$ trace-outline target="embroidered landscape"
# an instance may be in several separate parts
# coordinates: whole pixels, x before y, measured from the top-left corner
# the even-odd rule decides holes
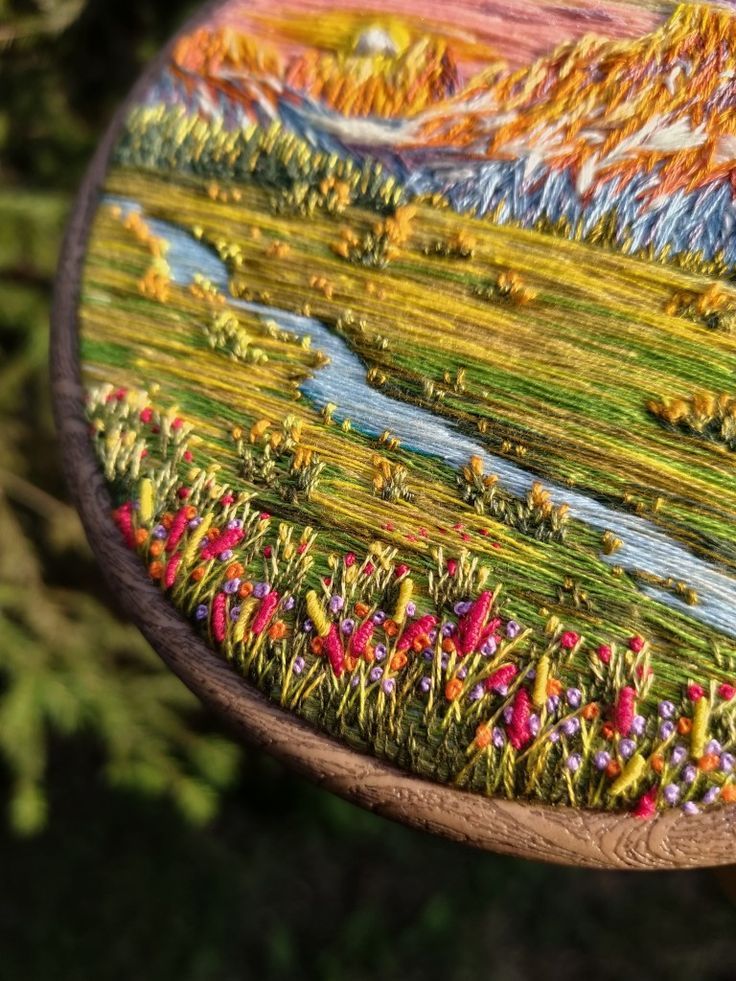
[[[168,599],[232,668],[280,705],[342,741],[424,777],[483,794],[632,813],[644,819],[676,807],[690,814],[736,801],[736,333],[736,15],[716,5],[577,1],[550,9],[547,3],[461,4],[451,25],[431,1],[421,23],[401,3],[347,2],[338,12],[317,0],[297,7],[233,1],[176,43],[169,63],[129,117],[114,155],[88,249],[81,312],[81,338],[91,436],[111,490],[118,532]]]

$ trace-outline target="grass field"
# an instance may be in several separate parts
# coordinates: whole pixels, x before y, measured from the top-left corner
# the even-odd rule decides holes
[[[236,195],[181,176],[174,179],[116,170],[108,178],[108,192],[138,201],[146,214],[179,224],[213,246],[230,263],[232,292],[287,310],[310,313],[341,332],[365,363],[369,378],[392,396],[420,401],[484,439],[493,452],[519,457],[523,467],[638,512],[713,557],[728,562],[734,535],[727,520],[735,505],[727,454],[711,443],[668,432],[645,411],[648,398],[725,388],[736,361],[733,339],[664,313],[673,292],[705,290],[705,280],[677,269],[604,254],[593,271],[585,272],[590,247],[538,235],[467,220],[473,257],[430,254],[451,243],[457,219],[431,204],[419,205],[386,268],[375,268],[340,257],[341,243],[362,241],[375,226],[376,216],[354,208],[340,215],[294,216],[274,213],[267,191],[248,183],[239,184]],[[467,552],[484,563],[504,618],[521,621],[532,664],[542,653],[551,618],[584,639],[557,664],[560,685],[594,688],[589,650],[639,634],[649,642],[654,675],[640,694],[651,712],[662,698],[680,699],[683,688],[693,678],[727,683],[731,674],[730,645],[717,632],[642,594],[634,577],[601,560],[601,534],[572,520],[564,543],[537,541],[508,524],[477,513],[461,500],[452,469],[335,423],[306,403],[298,387],[319,365],[319,354],[251,314],[238,312],[239,324],[266,359],[237,363],[209,345],[204,328],[226,308],[226,298],[164,282],[158,297],[142,285],[152,269],[151,250],[106,206],[95,224],[84,283],[83,358],[87,382],[152,389],[161,405],[173,405],[195,428],[194,465],[219,464],[218,480],[255,493],[256,506],[318,534],[315,573],[330,575],[336,554],[366,554],[376,539],[410,567],[418,600],[444,559]],[[303,715],[351,740],[435,777],[437,746],[442,745],[445,779],[464,779],[477,789],[490,789],[489,771],[464,765],[478,713],[447,731],[451,714],[430,720],[422,749],[401,757],[422,713],[411,708],[395,744],[372,729],[350,733],[339,712],[352,701],[337,688],[298,707]],[[292,416],[303,424],[303,443],[316,451],[326,467],[311,497],[287,504],[270,486],[244,480],[237,440],[264,419],[273,427]],[[393,467],[405,466],[414,502],[386,502],[375,491],[377,452]],[[484,288],[512,270],[535,295],[522,305],[489,291],[481,298],[467,284]],[[576,802],[571,783],[534,790],[528,774],[506,794],[531,793]],[[582,796],[592,806],[619,806],[591,785]],[[266,679],[269,669],[259,653],[248,671]],[[600,277],[605,277],[607,305],[600,304]],[[284,674],[272,690],[284,699]]]

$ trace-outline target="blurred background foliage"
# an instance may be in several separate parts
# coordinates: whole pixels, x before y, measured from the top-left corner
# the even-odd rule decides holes
[[[736,976],[736,884],[732,871],[639,876],[560,869],[486,855],[389,824],[304,783],[261,754],[238,748],[162,665],[106,593],[63,485],[50,410],[47,365],[49,303],[59,244],[77,185],[110,115],[146,62],[192,7],[155,0],[0,0],[0,804],[0,868],[7,887],[0,892],[0,981],[61,979],[219,981],[242,978],[401,979],[636,978],[730,979]]]

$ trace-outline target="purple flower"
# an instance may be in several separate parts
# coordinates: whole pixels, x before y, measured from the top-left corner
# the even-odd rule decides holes
[[[195,618],[200,621],[206,619],[209,614],[209,607],[205,604],[200,604],[197,608],[195,612]]]
[[[721,744],[717,739],[713,739],[708,742],[706,749],[706,754],[720,755],[722,748]]]
[[[550,731],[548,737],[550,743],[555,744],[559,742],[560,738],[560,731],[556,728]]]
[[[674,806],[679,800],[681,792],[679,787],[675,784],[669,784],[664,789],[663,793],[666,803],[670,806]]]
[[[561,704],[561,698],[557,695],[552,695],[547,698],[546,704],[547,710],[550,715],[554,715],[558,711]]]
[[[420,690],[424,693],[428,693],[432,687],[432,679],[428,676],[423,676],[419,683]]]
[[[294,660],[292,667],[293,673],[298,675],[301,674],[305,666],[305,659],[301,656],[297,656]]]
[[[416,610],[416,602],[411,601],[406,604],[406,615],[411,618],[415,616]]]
[[[393,695],[395,688],[395,678],[386,678],[382,683],[382,689],[385,695]]]
[[[341,630],[344,635],[349,636],[353,633],[355,625],[354,621],[348,618],[343,621],[341,625]]]
[[[164,539],[168,537],[168,531],[163,525],[159,524],[153,530],[152,534],[154,538],[160,539]]]
[[[699,813],[698,805],[691,801],[687,801],[683,806],[682,809],[684,813],[690,816],[695,815]]]
[[[242,526],[242,521],[238,519],[233,519],[228,522],[226,526],[228,530],[239,530]]]
[[[578,733],[581,727],[580,721],[576,716],[565,719],[562,723],[562,732],[568,737],[573,737]]]
[[[376,661],[381,661],[385,659],[387,652],[386,646],[382,643],[376,644],[374,651]]]
[[[659,703],[658,708],[658,714],[663,719],[671,719],[675,713],[675,706],[670,700],[664,700]]]
[[[233,606],[230,611],[230,619],[233,621],[237,621],[240,615],[241,611],[241,606]]]
[[[636,715],[633,720],[632,725],[632,732],[638,736],[642,736],[646,729],[647,721],[645,717],[641,715]]]
[[[498,749],[502,748],[505,745],[506,739],[504,731],[499,727],[494,727],[492,733],[492,742],[494,747]]]
[[[442,652],[440,660],[441,666],[444,670],[447,668],[449,661],[449,652]]]
[[[383,624],[386,619],[386,613],[382,610],[377,610],[372,617],[374,624],[379,625]]]
[[[659,736],[662,741],[669,739],[675,733],[675,726],[674,722],[668,720],[661,723],[659,729]]]
[[[506,635],[509,639],[513,639],[520,633],[521,629],[520,625],[514,620],[509,620],[506,626]]]
[[[497,652],[498,644],[495,638],[491,636],[482,645],[480,653],[485,657],[492,656]]]
[[[720,795],[721,791],[720,787],[714,786],[707,790],[702,799],[704,805],[708,806],[715,803]]]
[[[474,702],[480,700],[483,696],[484,692],[484,688],[482,684],[476,684],[471,690],[469,694],[469,701]]]
[[[636,743],[630,739],[622,739],[619,744],[619,752],[624,759],[630,758],[636,750]]]
[[[422,657],[427,661],[432,661],[434,656],[434,651],[430,648],[425,648],[422,653]]]
[[[236,593],[240,589],[241,581],[238,577],[233,579],[227,580],[223,588],[225,593],[232,595]]]
[[[313,622],[308,618],[304,620],[302,628],[304,632],[308,633],[312,632],[313,628]]]
[[[532,714],[529,718],[528,723],[529,727],[529,731],[533,737],[537,736],[540,730],[540,717],[536,714]]]
[[[511,720],[513,716],[513,706],[509,705],[504,709],[503,714],[504,721],[508,724]]]
[[[456,673],[457,677],[461,680],[465,680],[467,676],[467,669],[465,666],[461,666]]]
[[[731,754],[726,752],[721,755],[720,760],[720,768],[723,773],[731,773],[736,765],[736,758]]]
[[[442,636],[446,638],[451,636],[455,631],[455,626],[450,623],[445,623],[442,627]]]
[[[371,670],[369,676],[370,680],[373,682],[379,681],[383,674],[383,669],[379,666],[374,666]]]
[[[472,603],[465,601],[459,601],[454,604],[453,610],[457,616],[463,616],[471,609]]]
[[[219,560],[224,563],[224,562],[228,562],[232,559],[234,554],[231,549],[227,549],[219,554]]]
[[[611,757],[610,753],[604,750],[599,750],[594,757],[594,765],[599,771],[605,770],[611,761]]]
[[[683,745],[676,745],[673,749],[671,755],[671,761],[674,766],[679,766],[688,758],[688,750]]]
[[[573,708],[577,708],[580,706],[582,699],[582,693],[580,689],[572,687],[567,689],[566,696],[568,704]]]
[[[188,522],[188,529],[192,530],[196,529],[201,524],[203,520],[201,516],[196,516]]]
[[[254,586],[253,591],[253,595],[257,598],[262,599],[270,593],[271,589],[269,584],[265,582],[257,582]]]
[[[430,643],[434,644],[437,638],[438,634],[437,627],[430,629],[428,636]]]
[[[344,602],[343,597],[335,593],[330,599],[329,603],[329,607],[330,611],[334,614],[340,612],[344,606]]]
[[[685,783],[689,785],[693,783],[696,780],[698,772],[696,767],[691,764],[684,768],[682,774],[682,778]]]
[[[294,596],[290,596],[283,602],[283,609],[286,611],[291,611],[294,607],[296,602]]]
[[[361,675],[355,672],[351,678],[351,687],[357,687],[361,682]]]
[[[574,753],[569,756],[566,761],[566,765],[569,770],[574,773],[578,771],[580,767],[582,762],[582,758],[580,754]]]

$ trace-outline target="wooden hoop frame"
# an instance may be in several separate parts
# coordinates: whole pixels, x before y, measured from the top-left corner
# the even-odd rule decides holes
[[[56,278],[52,311],[51,368],[54,409],[67,481],[94,553],[104,556],[103,572],[129,615],[169,667],[194,694],[236,728],[240,734],[331,791],[380,814],[412,826],[485,849],[533,859],[594,868],[641,869],[688,868],[730,864],[736,862],[736,804],[691,817],[672,810],[646,822],[622,815],[489,798],[412,776],[381,760],[355,752],[270,702],[213,653],[143,574],[139,560],[125,547],[111,517],[112,503],[92,448],[85,416],[78,339],[78,309],[82,274],[89,235],[112,152],[130,110],[165,64],[178,33],[142,76],[112,122],[86,174],[67,229]],[[188,31],[207,20],[222,2],[209,3],[181,29]]]

